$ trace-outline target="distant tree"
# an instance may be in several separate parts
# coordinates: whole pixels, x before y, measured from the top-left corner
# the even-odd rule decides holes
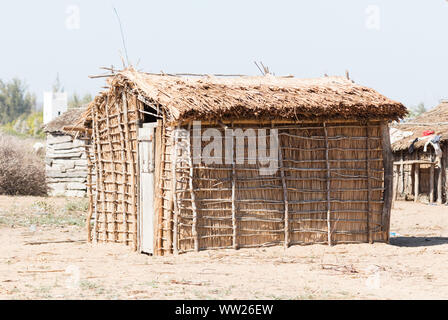
[[[16,119],[22,115],[30,113],[33,107],[36,103],[36,98],[34,94],[27,92],[27,88],[26,84],[19,79],[15,78],[8,82],[4,82],[0,80],[0,125],[10,122]]]
[[[81,97],[75,92],[68,100],[68,109],[78,108],[92,101],[92,97],[91,94],[88,93]]]
[[[423,102],[421,103],[420,103],[416,106],[414,106],[409,109],[409,113],[407,117],[407,119],[412,119],[419,116],[427,111]]]

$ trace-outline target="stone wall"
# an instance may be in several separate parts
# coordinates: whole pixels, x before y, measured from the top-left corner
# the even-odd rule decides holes
[[[54,196],[85,197],[87,190],[87,161],[84,147],[85,141],[73,138],[68,135],[59,135],[47,133],[46,156],[46,170],[47,182],[49,189],[49,195]]]

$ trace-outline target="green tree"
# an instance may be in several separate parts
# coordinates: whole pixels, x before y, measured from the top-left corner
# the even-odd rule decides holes
[[[28,92],[26,84],[19,79],[15,78],[8,82],[4,82],[0,80],[0,125],[10,122],[16,119],[22,115],[30,113],[32,109],[36,102],[36,96]]]
[[[88,93],[81,97],[75,92],[68,100],[68,109],[78,108],[92,101],[92,97],[91,94]]]
[[[425,107],[424,103],[420,103],[416,106],[414,106],[409,109],[409,115],[408,113],[407,119],[411,119],[415,118],[424,113],[427,111]]]

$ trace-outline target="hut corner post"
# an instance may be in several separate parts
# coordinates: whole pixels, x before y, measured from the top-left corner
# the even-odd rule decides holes
[[[172,249],[174,255],[178,255],[179,251],[178,250],[178,217],[177,194],[176,195],[177,188],[177,181],[176,172],[178,152],[179,148],[178,143],[178,132],[180,127],[178,125],[174,131],[173,138],[173,147],[174,147],[171,170],[172,180],[172,191],[173,215],[172,213],[173,219],[173,227],[172,234],[173,232]]]
[[[87,195],[89,200],[89,204],[87,216],[86,220],[87,236],[87,242],[91,243],[92,241],[92,230],[91,221],[93,214],[94,207],[93,202],[94,197],[93,194],[93,178],[92,180],[93,172],[93,167],[94,165],[92,161],[92,156],[90,151],[91,145],[91,140],[88,140],[90,141],[84,145],[85,149],[86,157],[88,165],[87,170],[88,170],[87,181]]]
[[[325,151],[326,173],[326,182],[327,204],[327,236],[328,240],[327,241],[329,246],[332,246],[332,242],[331,219],[331,175],[330,171],[329,152],[329,143],[327,126],[325,122],[324,121],[323,126],[325,138]]]
[[[369,243],[373,243],[374,241],[372,233],[371,225],[371,179],[370,160],[371,156],[370,139],[370,129],[369,124],[367,121],[366,128],[366,164],[367,186],[368,191],[367,196],[367,221],[366,225],[367,229],[367,239]],[[392,166],[392,170],[393,172],[393,168]]]
[[[163,126],[164,124],[162,120],[158,120],[156,129],[155,134],[155,145],[156,151],[155,162],[154,183],[155,187],[154,200],[154,221],[156,222],[154,225],[154,232],[153,255],[159,256],[163,255],[162,250],[162,231],[164,231],[159,229],[163,222],[163,195],[164,181],[161,177],[161,174],[164,168],[165,160],[165,151]]]
[[[389,243],[390,229],[390,218],[392,201],[393,191],[393,157],[390,140],[388,123],[384,120],[381,124],[382,152],[383,156],[384,178],[384,196],[382,215],[382,226],[383,236],[386,243]]]
[[[198,221],[198,217],[194,187],[193,181],[194,175],[194,171],[192,155],[193,151],[191,141],[191,122],[189,122],[187,130],[188,134],[186,138],[187,146],[186,145],[187,156],[187,160],[189,167],[189,185],[191,204],[193,217],[192,226],[192,235],[194,239],[194,249],[197,253],[199,250],[199,244]]]

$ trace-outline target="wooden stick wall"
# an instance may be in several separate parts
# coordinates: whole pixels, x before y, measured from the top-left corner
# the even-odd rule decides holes
[[[92,112],[92,145],[88,147],[89,173],[89,196],[91,203],[88,214],[94,219],[93,227],[89,225],[88,240],[96,242],[118,242],[130,245],[136,251],[138,244],[137,224],[138,204],[137,180],[138,176],[137,147],[137,126],[139,115],[140,102],[133,96],[123,90],[121,93],[105,99],[102,105],[96,107]]]
[[[245,164],[213,165],[191,164],[192,145],[190,141],[193,134],[191,127],[168,128],[164,133],[164,160],[161,164],[164,172],[161,209],[164,229],[158,240],[158,254],[178,253],[206,249],[256,247],[280,244],[287,246],[295,244],[324,243],[331,244],[388,241],[391,193],[387,189],[390,180],[390,143],[383,136],[385,124],[380,122],[362,123],[328,123],[324,125],[315,123],[298,125],[278,124],[267,126],[255,123],[239,124],[238,128],[278,129],[280,146],[278,173],[271,176],[259,176],[259,164],[251,165],[246,153]],[[178,133],[180,129],[184,129],[184,137]]]

